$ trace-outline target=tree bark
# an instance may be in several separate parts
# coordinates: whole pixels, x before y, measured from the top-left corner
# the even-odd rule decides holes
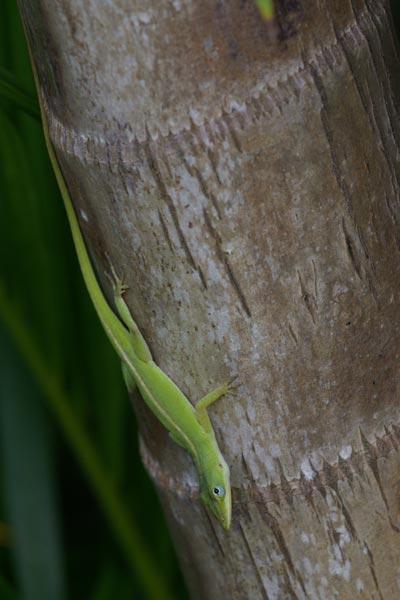
[[[160,494],[192,598],[214,600],[224,594],[233,599],[315,599],[394,598],[400,595],[400,456],[399,399],[400,290],[399,131],[398,112],[399,58],[387,1],[379,0],[278,1],[277,30],[265,28],[252,2],[237,0],[172,0],[140,2],[77,0],[20,0],[49,115],[51,135],[87,240],[106,290],[106,252],[130,286],[126,299],[159,364],[193,401],[238,373],[240,385],[238,398],[224,398],[210,410],[221,448],[231,468],[233,495],[233,526],[225,533],[206,512],[198,498],[196,473],[188,455],[179,448],[138,398],[134,401],[140,424],[142,456]]]

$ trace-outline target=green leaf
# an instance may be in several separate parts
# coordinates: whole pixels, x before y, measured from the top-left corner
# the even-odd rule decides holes
[[[19,597],[16,591],[17,590],[14,590],[10,584],[2,574],[0,571],[0,596],[1,600],[19,600]]]
[[[34,382],[31,378],[4,327],[0,324],[0,447],[5,483],[5,502],[6,512],[12,533],[12,548],[18,581],[24,600],[61,600],[65,598],[64,587],[63,564],[58,509],[55,492],[54,470],[52,458],[54,452],[52,441],[49,435],[47,419],[41,405],[40,395]]]
[[[119,600],[134,600],[134,596],[130,582],[123,578],[123,574],[119,568],[113,563],[104,565],[96,582],[94,592],[90,595],[90,600],[109,600],[112,598],[116,598]]]
[[[20,83],[16,79],[7,69],[0,65],[0,100],[7,102],[12,103],[13,107],[21,110],[28,114],[40,122],[40,113],[38,103],[36,98],[28,92],[24,90]]]
[[[29,329],[8,299],[0,283],[0,317],[6,325],[25,362],[34,376],[79,462],[110,523],[115,537],[124,553],[133,571],[147,593],[149,599],[160,600],[170,600],[172,596],[169,591],[167,582],[159,571],[141,537],[139,530],[113,484],[98,456],[95,448],[71,409],[68,399],[56,375],[50,369],[30,333]]]

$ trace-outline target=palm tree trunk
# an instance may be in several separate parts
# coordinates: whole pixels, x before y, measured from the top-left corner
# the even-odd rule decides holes
[[[107,255],[130,286],[126,299],[161,368],[167,372],[193,401],[237,373],[241,384],[238,397],[221,400],[209,411],[223,452],[231,467],[233,494],[233,526],[225,533],[205,511],[198,498],[196,473],[187,454],[177,446],[139,399],[134,400],[141,428],[141,454],[160,494],[193,599],[267,599],[396,598],[399,594],[400,535],[399,524],[400,460],[399,398],[400,290],[399,130],[398,111],[399,59],[387,1],[362,0],[277,2],[277,27],[265,27],[251,1],[220,0],[125,3],[21,0],[21,7],[49,115],[51,136],[102,279]]]

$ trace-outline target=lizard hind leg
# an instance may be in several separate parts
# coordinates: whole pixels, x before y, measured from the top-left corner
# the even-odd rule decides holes
[[[129,309],[123,297],[124,294],[129,288],[117,274],[111,262],[110,263],[111,276],[110,277],[113,289],[114,300],[117,311],[122,321],[128,329],[131,335],[132,349],[141,360],[148,362],[152,360],[152,356],[150,350],[137,325],[133,318]]]

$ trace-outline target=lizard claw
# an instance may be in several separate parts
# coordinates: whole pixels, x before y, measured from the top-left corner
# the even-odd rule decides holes
[[[228,393],[234,396],[236,396],[238,387],[242,384],[238,380],[238,375],[235,375],[232,379],[228,381],[226,385],[227,391],[226,393]]]
[[[122,297],[125,292],[129,289],[129,286],[124,283],[122,278],[118,276],[108,254],[106,255],[111,273],[105,272],[110,281],[112,285],[114,291],[114,295]]]

